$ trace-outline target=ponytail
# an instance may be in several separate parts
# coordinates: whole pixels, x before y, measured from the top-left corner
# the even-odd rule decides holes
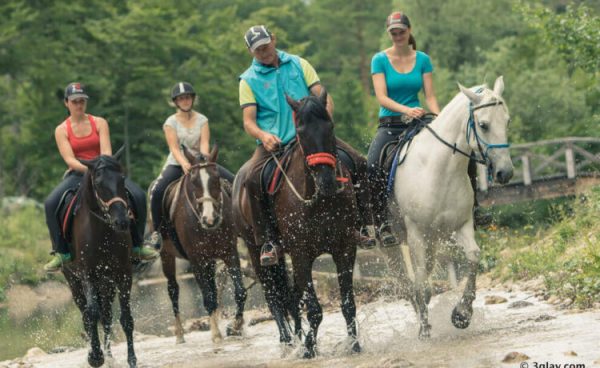
[[[409,39],[409,45],[412,45],[413,50],[417,50],[416,41],[414,37],[411,32]]]

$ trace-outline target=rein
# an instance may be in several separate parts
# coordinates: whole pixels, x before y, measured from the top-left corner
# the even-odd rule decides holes
[[[473,107],[472,103],[469,103],[469,118],[467,124],[466,138],[467,144],[470,140],[472,131],[475,138],[481,158],[475,157],[472,153],[470,154],[458,148],[456,143],[451,144],[438,135],[433,129],[426,124],[424,124],[425,128],[432,133],[432,135],[442,143],[452,149],[454,154],[457,152],[479,163],[487,166],[489,162],[488,152],[490,149],[505,148],[511,147],[509,143],[495,144],[491,144],[487,142],[480,137],[475,126],[474,111],[484,108],[502,105],[503,101],[497,101],[484,104]],[[485,152],[482,147],[482,142],[486,147]],[[421,122],[423,121],[417,118]]]

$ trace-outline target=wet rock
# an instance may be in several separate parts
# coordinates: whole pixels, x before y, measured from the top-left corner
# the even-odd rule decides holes
[[[534,319],[535,322],[541,322],[550,320],[555,319],[557,318],[555,317],[550,315],[544,314],[539,316]]]
[[[508,300],[506,298],[499,296],[493,295],[489,295],[485,297],[484,302],[486,305],[499,304],[506,303]]]
[[[533,305],[533,303],[523,300],[519,301],[516,301],[508,305],[508,308],[515,309],[519,308],[523,308],[528,307]]]
[[[74,351],[78,349],[77,348],[68,346],[57,346],[48,351],[48,354],[56,354]]]
[[[210,329],[210,321],[208,316],[206,316],[201,318],[195,319],[189,319],[185,322],[183,327],[186,332],[195,331],[209,331]]]
[[[261,316],[253,318],[249,321],[248,326],[253,326],[257,324],[273,320],[275,319],[270,315],[264,315],[266,316]]]
[[[504,363],[515,363],[525,361],[529,359],[530,359],[530,357],[522,353],[518,352],[511,352],[506,355],[502,361]]]
[[[380,360],[377,364],[372,364],[375,362],[372,362],[360,365],[356,368],[368,368],[376,366],[382,368],[400,368],[415,367],[411,362],[406,360],[399,357],[391,357],[389,358],[385,358]]]
[[[547,300],[547,303],[552,304],[556,304],[561,301],[559,297],[555,295],[551,295]]]
[[[47,353],[43,351],[43,350],[37,347],[32,347],[34,348],[30,348],[25,355],[24,358],[28,359],[32,358],[39,357],[47,355]]]
[[[569,352],[565,352],[564,355],[567,356],[578,356],[578,354],[576,352],[572,351],[567,351]]]

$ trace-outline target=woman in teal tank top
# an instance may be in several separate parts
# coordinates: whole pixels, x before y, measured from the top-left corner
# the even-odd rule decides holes
[[[411,26],[408,17],[400,12],[393,12],[387,18],[386,27],[392,42],[392,46],[374,55],[371,64],[371,71],[375,94],[380,105],[378,130],[369,148],[367,161],[372,193],[375,221],[380,241],[383,246],[393,246],[397,244],[397,240],[391,232],[387,220],[387,195],[386,191],[387,177],[385,172],[379,165],[379,157],[384,146],[389,142],[396,139],[406,128],[408,122],[415,118],[421,118],[426,112],[420,105],[418,94],[423,88],[427,107],[431,113],[438,114],[440,110],[434,93],[432,73],[433,69],[430,57],[423,52],[416,50],[416,42],[411,32]]]

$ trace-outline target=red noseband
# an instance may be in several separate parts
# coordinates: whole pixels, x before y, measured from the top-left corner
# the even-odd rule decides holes
[[[317,153],[306,156],[306,160],[309,166],[313,166],[321,164],[324,164],[330,166],[335,169],[336,165],[336,158],[333,154],[326,153],[320,152],[322,153]]]

